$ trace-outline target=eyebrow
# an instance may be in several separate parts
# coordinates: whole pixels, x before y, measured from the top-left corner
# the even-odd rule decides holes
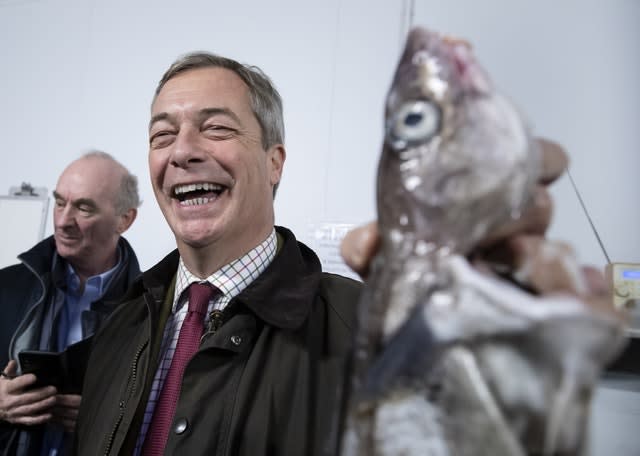
[[[239,124],[241,124],[240,120],[236,114],[231,110],[227,108],[206,108],[201,110],[198,114],[198,119],[201,121],[213,116],[217,115],[221,115],[229,117],[233,120]]]
[[[198,120],[200,122],[212,116],[219,115],[227,116],[239,124],[241,124],[239,117],[231,110],[227,108],[211,107],[213,108],[206,108],[202,109],[198,112],[196,117]],[[149,131],[152,127],[154,123],[165,120],[172,122],[172,116],[166,112],[162,112],[155,115],[150,119],[149,126]]]
[[[153,124],[159,121],[169,119],[169,114],[165,112],[161,112],[153,116],[150,120],[148,128],[149,130],[152,128]]]
[[[71,201],[74,206],[86,205],[94,208],[98,207],[97,206],[96,202],[92,199],[88,198],[80,198],[76,200]],[[53,195],[56,200],[60,200],[65,201],[67,200],[54,190]]]
[[[72,201],[73,205],[77,207],[83,205],[89,206],[89,207],[93,208],[97,208],[97,204],[96,203],[93,199],[85,198],[79,198],[79,199]]]

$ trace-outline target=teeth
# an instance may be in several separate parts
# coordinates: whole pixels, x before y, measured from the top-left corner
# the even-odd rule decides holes
[[[215,198],[200,197],[198,198],[190,199],[182,201],[179,204],[183,206],[191,206],[202,205],[207,203],[211,201]]]
[[[221,185],[212,183],[203,182],[197,183],[176,186],[174,190],[175,195],[179,195],[197,190],[211,191],[222,190],[223,188]]]

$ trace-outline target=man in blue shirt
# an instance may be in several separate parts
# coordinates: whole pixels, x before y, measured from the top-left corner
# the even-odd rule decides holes
[[[36,377],[32,374],[22,374],[17,362],[20,351],[31,350],[60,352],[69,346],[91,336],[111,312],[132,281],[140,272],[136,255],[127,241],[121,236],[134,222],[140,202],[137,187],[137,178],[111,156],[103,152],[93,151],[71,163],[62,173],[54,191],[54,234],[18,257],[21,263],[0,270],[0,305],[3,317],[0,323],[0,366],[3,370],[0,379],[0,449],[2,455],[31,456],[53,456],[65,454],[65,434],[73,432],[81,397],[77,394],[63,394],[53,386],[35,387]]]

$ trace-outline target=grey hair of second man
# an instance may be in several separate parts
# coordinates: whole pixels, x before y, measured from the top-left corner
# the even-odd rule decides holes
[[[266,150],[272,146],[284,143],[285,130],[284,126],[282,98],[269,77],[259,68],[255,66],[243,64],[235,60],[204,51],[200,51],[182,55],[166,71],[159,82],[154,95],[154,101],[166,83],[176,76],[187,71],[203,68],[222,68],[230,70],[240,77],[247,86],[252,110],[261,128],[262,135],[261,139],[262,147]],[[278,186],[276,183],[273,193],[274,197]]]
[[[136,176],[131,173],[127,168],[110,154],[106,152],[98,150],[91,150],[80,157],[81,159],[92,158],[96,158],[109,161],[121,169],[122,173],[121,181],[114,202],[115,211],[119,216],[125,213],[130,209],[137,209],[141,204],[138,189],[138,180]]]

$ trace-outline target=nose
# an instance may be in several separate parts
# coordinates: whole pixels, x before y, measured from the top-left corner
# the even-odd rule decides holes
[[[175,167],[186,168],[194,164],[199,163],[204,161],[206,157],[206,152],[202,144],[197,131],[183,128],[179,131],[173,144],[171,156],[171,165]]]
[[[75,213],[76,212],[74,208],[70,203],[65,205],[56,207],[56,214],[55,223],[57,228],[63,228],[73,226],[76,224]]]

